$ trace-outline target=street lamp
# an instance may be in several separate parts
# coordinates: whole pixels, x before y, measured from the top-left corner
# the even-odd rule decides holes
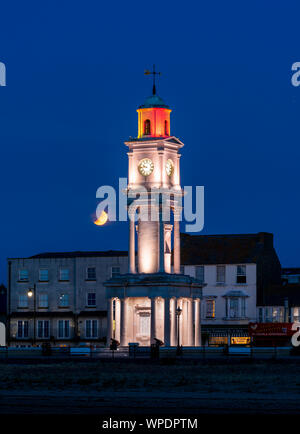
[[[182,312],[182,309],[179,307],[178,306],[176,310],[177,322],[177,349],[176,354],[179,355],[181,354],[180,341],[180,326],[179,328],[180,320],[180,316]]]
[[[35,345],[36,339],[36,285],[35,283],[33,289],[30,288],[27,293],[27,295],[30,299],[31,298],[33,297],[34,311],[33,318],[34,324],[33,344],[34,345]]]

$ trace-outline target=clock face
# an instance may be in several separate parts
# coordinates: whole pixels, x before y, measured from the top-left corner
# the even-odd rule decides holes
[[[138,169],[141,175],[144,176],[148,176],[153,172],[154,166],[154,165],[151,159],[147,158],[145,158],[141,160],[138,165]]]
[[[168,159],[166,163],[166,167],[165,165],[167,175],[170,176],[173,174],[174,169],[174,165],[172,160],[170,159]]]

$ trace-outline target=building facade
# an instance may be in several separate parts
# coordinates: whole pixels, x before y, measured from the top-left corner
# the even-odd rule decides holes
[[[260,233],[259,234],[214,236],[181,234],[181,274],[194,278],[203,283],[201,309],[198,314],[201,318],[203,343],[207,345],[221,345],[236,337],[248,337],[248,323],[278,323],[300,321],[300,269],[283,269],[281,277],[280,264],[274,247],[272,234]],[[58,345],[94,344],[102,346],[106,345],[107,327],[107,307],[105,281],[112,277],[119,278],[128,271],[128,252],[108,251],[110,252],[76,252],[40,254],[30,258],[21,258],[9,259],[9,280],[7,302],[9,318],[7,330],[10,345],[32,345],[34,338],[34,321],[37,346],[46,340]],[[129,340],[149,344],[149,329],[151,325],[150,307],[153,302],[150,298],[147,305],[139,304],[134,310],[129,306],[128,312],[131,316],[130,322],[133,329]],[[111,316],[111,336],[121,341],[120,328],[115,321],[120,318],[121,301],[113,301]],[[164,318],[164,303],[161,295],[156,298],[156,311],[159,318]],[[156,327],[157,338],[164,339],[163,319],[161,325]],[[34,312],[34,297],[27,294],[35,288],[36,296],[36,312]],[[173,331],[172,343],[176,340],[174,319],[170,326]],[[184,340],[187,344],[189,337],[185,334]],[[138,258],[136,254],[136,267],[138,267]],[[183,309],[189,308],[187,303]]]
[[[45,341],[49,341],[54,345],[65,345],[83,343],[101,345],[105,345],[107,330],[107,316],[104,281],[113,276],[128,271],[128,252],[109,251],[107,252],[85,252],[49,253],[41,254],[28,258],[14,258],[8,259],[8,284],[7,305],[8,309],[7,334],[7,342],[12,346],[29,345],[39,345]]]
[[[248,324],[259,320],[260,306],[267,290],[281,284],[281,266],[276,252],[273,245],[273,235],[268,233],[259,233],[257,234],[218,235],[195,235],[181,234],[182,271],[186,274],[197,277],[205,283],[203,290],[202,310],[201,314],[203,337],[207,344],[212,345],[240,342],[249,343],[249,335]],[[278,314],[278,321],[280,309],[275,310]]]
[[[266,288],[263,299],[263,303],[257,307],[257,318],[259,323],[269,323],[273,322],[287,323],[300,322],[300,268],[282,268],[282,281],[280,285],[274,285]]]

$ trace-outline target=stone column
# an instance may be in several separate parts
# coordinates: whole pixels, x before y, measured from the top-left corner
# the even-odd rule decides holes
[[[181,306],[179,304],[179,299],[177,298],[174,299],[175,318],[174,332],[175,336],[175,341],[174,346],[177,346],[178,342],[178,317],[176,313],[176,309]]]
[[[127,336],[127,300],[126,298],[122,298],[120,301],[121,305],[120,314],[120,345],[122,346],[126,346],[128,345]]]
[[[151,212],[155,205],[151,205],[148,210],[148,201],[139,206],[138,235],[138,273],[154,273],[158,272],[159,268],[159,245],[160,241],[159,225],[158,216],[155,221],[151,221]]]
[[[191,333],[192,335],[192,329],[191,324],[192,326],[191,319],[191,307],[192,307],[191,303],[191,299],[187,299],[186,302],[187,318],[186,322],[187,334],[187,340],[186,345],[188,346],[192,346],[192,338]]]
[[[165,170],[165,166],[163,156],[164,158],[164,151],[158,151],[159,158],[160,162],[160,185],[162,188],[164,184]]]
[[[164,343],[165,347],[171,346],[170,345],[170,298],[166,297],[165,299],[164,297]]]
[[[194,299],[190,299],[190,329],[191,327],[190,333],[191,331],[190,338],[190,344],[191,346],[195,346],[195,314],[196,302]]]
[[[174,272],[175,274],[179,274],[180,272],[180,228],[179,223],[181,223],[175,219],[178,218],[178,215],[176,218],[176,214],[174,214]]]
[[[129,237],[129,273],[136,273],[135,258],[135,226],[134,215],[131,215],[130,218]]]
[[[195,302],[195,346],[201,346],[201,303],[200,299],[196,299]]]
[[[156,331],[156,299],[155,297],[151,297],[151,323],[150,340],[150,344],[155,343],[154,338],[157,338]]]
[[[111,341],[113,329],[112,325],[113,315],[113,299],[111,298],[109,298],[107,302],[107,340],[106,344],[109,348]]]
[[[184,338],[183,333],[184,330],[183,325],[183,319],[184,309],[183,299],[177,299],[177,308],[178,306],[181,310],[181,313],[179,317],[179,324],[177,324],[177,328],[179,325],[179,345],[183,345]],[[177,329],[177,334],[178,332],[178,327]]]
[[[185,302],[186,304],[186,322],[185,320],[186,334],[185,332],[186,340],[185,345],[188,346],[190,346],[190,300],[188,299],[187,298]]]
[[[164,227],[163,216],[161,199],[160,197],[159,210],[159,272],[165,272],[164,255],[165,248],[164,237]]]
[[[185,305],[185,301],[186,300],[182,299],[180,301],[180,306],[182,310],[180,317],[179,328],[180,341],[180,345],[186,345],[185,334],[185,324],[186,318]]]
[[[177,333],[176,335],[177,329],[177,318],[176,314],[177,302],[176,298],[172,298],[171,301],[171,332],[170,345],[172,346],[176,346],[177,344]]]
[[[184,298],[183,305],[183,319],[182,323],[183,329],[183,345],[185,346],[189,346],[189,300],[185,299]]]
[[[115,302],[115,338],[119,343],[120,341],[120,299],[116,299]]]

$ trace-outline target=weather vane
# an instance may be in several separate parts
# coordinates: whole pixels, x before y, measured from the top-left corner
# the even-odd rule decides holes
[[[153,95],[157,94],[156,93],[156,89],[155,80],[156,75],[161,75],[161,73],[160,72],[156,72],[155,69],[155,65],[153,65],[153,71],[147,70],[144,71],[144,74],[147,75],[153,75]]]

